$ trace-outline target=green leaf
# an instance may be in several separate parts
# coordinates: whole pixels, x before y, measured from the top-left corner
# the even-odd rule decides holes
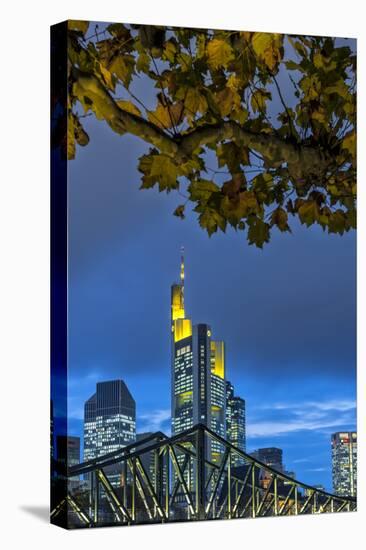
[[[345,214],[342,210],[338,210],[330,214],[329,218],[329,222],[328,229],[329,233],[336,233],[343,234],[346,228],[346,218]]]
[[[143,52],[138,56],[136,64],[136,69],[139,73],[140,72],[148,73],[150,66],[151,59],[149,55],[147,53]]]
[[[210,207],[205,207],[202,208],[196,207],[195,211],[202,211],[199,217],[199,222],[201,227],[207,230],[208,235],[210,236],[220,228],[224,233],[226,229],[226,221],[224,217],[215,209]]]
[[[269,242],[270,238],[270,226],[261,219],[255,216],[256,217],[250,217],[248,220],[249,227],[248,232],[248,241],[250,245],[253,244],[262,249],[265,242]]]
[[[169,157],[165,155],[155,155],[152,162],[150,174],[151,176],[156,178],[159,183],[159,189],[160,191],[173,189],[177,187],[177,179],[178,171],[177,167]]]
[[[195,180],[191,182],[188,188],[188,191],[190,195],[190,199],[193,201],[208,201],[212,194],[213,193],[220,192],[220,188],[213,182],[209,180],[203,179],[198,179],[200,180]]]
[[[319,217],[319,208],[317,203],[314,199],[309,201],[304,201],[302,205],[298,209],[298,214],[301,222],[307,226],[311,225],[318,221]]]

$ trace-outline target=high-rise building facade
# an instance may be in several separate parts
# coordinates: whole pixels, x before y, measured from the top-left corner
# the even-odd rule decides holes
[[[234,396],[234,388],[230,381],[226,381],[226,439],[236,447],[245,452],[246,450],[246,419],[245,400],[238,396]],[[238,455],[233,455],[233,466],[241,466],[245,461]]]
[[[125,383],[121,380],[110,381],[97,383],[96,392],[85,402],[84,411],[84,461],[89,460],[119,449],[136,441],[136,407],[135,402]]]
[[[76,465],[80,464],[80,437],[62,435],[58,435],[56,439],[57,451],[57,460],[64,463],[69,468]]]
[[[171,375],[171,399],[172,435],[178,434],[190,428],[199,423],[204,424],[220,436],[225,437],[226,429],[225,368],[225,349],[223,341],[213,341],[210,325],[203,323],[193,325],[191,320],[186,315],[184,301],[184,283],[185,271],[183,254],[181,258],[180,284],[173,284],[171,288],[171,335],[172,340]],[[221,452],[221,447],[219,443],[213,442],[209,449],[211,460],[219,460]]]
[[[357,496],[357,432],[337,432],[331,435],[332,457],[332,470],[333,490],[335,494],[342,496]]]
[[[61,435],[57,435],[56,440],[56,445],[57,461],[63,464],[66,468],[70,468],[79,464],[80,462],[80,437],[72,436]],[[68,479],[68,486],[69,490],[72,490],[79,485],[79,476],[75,476]]]

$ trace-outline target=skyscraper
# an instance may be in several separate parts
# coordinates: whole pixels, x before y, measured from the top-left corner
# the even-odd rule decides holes
[[[279,448],[272,447],[268,448],[260,448],[256,450],[249,454],[254,458],[280,472],[283,472],[283,451]]]
[[[80,463],[80,437],[62,435],[58,435],[56,440],[57,448],[57,460],[64,463],[69,468],[76,465]]]
[[[97,383],[96,392],[85,402],[84,411],[84,460],[86,461],[103,455],[110,452],[115,451],[135,441],[136,437],[136,407],[135,402],[125,383],[121,380],[115,380],[111,381]],[[112,481],[116,482],[116,478]]]
[[[70,468],[80,463],[80,437],[61,435],[57,435],[56,439],[56,443],[57,461],[63,464],[66,468]],[[72,491],[73,489],[78,487],[80,478],[79,476],[75,476],[67,480],[69,490]]]
[[[333,489],[335,493],[341,496],[357,496],[357,432],[337,432],[331,435],[332,457],[332,469]]]
[[[228,441],[241,450],[245,452],[246,450],[246,421],[245,400],[238,396],[234,396],[234,388],[230,381],[226,381],[226,437]],[[233,458],[233,466],[239,466],[245,462],[236,454]]]
[[[174,435],[190,428],[199,422],[225,438],[226,428],[225,411],[226,407],[225,390],[225,350],[223,342],[211,340],[211,328],[208,324],[202,323],[192,326],[192,321],[186,316],[184,300],[184,287],[185,271],[184,258],[182,252],[180,270],[180,284],[174,283],[171,288],[171,336],[172,340],[171,375],[171,400],[172,434]],[[214,442],[210,448],[211,460],[218,460],[221,451],[220,445]]]

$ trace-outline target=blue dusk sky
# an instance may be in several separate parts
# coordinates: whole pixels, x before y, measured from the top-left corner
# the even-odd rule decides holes
[[[213,337],[226,342],[226,373],[237,393],[247,401],[247,450],[268,446],[282,447],[285,467],[294,472],[299,480],[331,489],[331,457],[330,436],[333,431],[356,429],[356,236],[354,232],[343,236],[328,235],[315,226],[309,229],[292,222],[293,234],[273,234],[271,241],[263,250],[248,245],[242,232],[229,231],[209,237],[199,226],[195,212],[188,212],[184,222],[173,215],[174,208],[183,201],[177,193],[163,194],[156,189],[139,191],[141,173],[137,172],[137,160],[149,147],[133,135],[118,136],[104,123],[89,117],[83,120],[91,139],[87,148],[78,147],[76,159],[69,163],[69,333],[68,422],[70,435],[82,435],[84,401],[94,393],[96,382],[120,378],[126,382],[136,402],[138,432],[159,430],[170,433],[170,285],[179,278],[180,247],[184,244],[186,260],[186,311],[194,323],[205,322],[211,325]]]

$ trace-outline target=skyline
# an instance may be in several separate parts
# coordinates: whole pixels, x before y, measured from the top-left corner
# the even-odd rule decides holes
[[[291,452],[292,442],[288,441],[289,435],[295,435],[299,431],[315,429],[326,435],[329,440],[326,444],[330,445],[330,433],[352,426],[350,412],[354,410],[355,402],[350,399],[345,399],[338,401],[334,399],[326,402],[306,401],[302,404],[294,403],[291,407],[296,417],[307,416],[307,420],[288,422],[288,416],[290,408],[288,403],[278,401],[257,407],[256,414],[261,410],[266,414],[276,411],[277,421],[264,422],[260,418],[258,422],[247,421],[248,452],[252,452],[255,448],[267,446],[277,446],[284,449],[284,467],[288,470],[295,470],[297,479],[310,482],[310,478],[305,480],[297,474],[302,464],[311,463],[312,457],[296,458],[291,458]],[[137,433],[161,430],[168,434],[171,432],[170,428],[171,414],[170,408],[157,410],[152,414],[139,414],[139,401],[136,397],[137,413]],[[313,480],[313,485],[321,482],[313,477],[331,471],[330,458],[327,452],[323,457],[325,462],[329,463],[329,467],[308,468],[309,475]],[[103,375],[99,376],[96,370],[88,375],[88,380],[92,383],[99,381],[105,381],[108,379]],[[340,411],[343,416],[336,422],[332,421],[328,415],[333,411]],[[243,386],[230,373],[230,366],[228,366],[228,377],[239,389]],[[315,410],[312,414],[306,413],[305,407],[310,407]],[[239,391],[240,396],[248,402],[248,397]],[[121,375],[122,379],[129,385],[128,379]],[[286,438],[285,445],[281,440],[281,436]],[[81,432],[77,434],[83,439]],[[286,423],[281,419],[286,417]],[[249,412],[248,419],[252,418]],[[186,294],[185,299],[189,302]]]
[[[139,190],[141,175],[136,168],[137,160],[148,149],[142,141],[128,134],[121,137],[111,132],[106,123],[87,116],[82,122],[91,138],[87,148],[78,148],[77,156],[69,165],[69,360],[69,396],[70,434],[81,432],[83,402],[93,393],[96,381],[119,378],[125,381],[137,403],[137,431],[161,430],[170,433],[170,285],[179,275],[179,248],[184,243],[186,254],[186,308],[197,323],[207,321],[214,329],[214,337],[226,342],[228,378],[247,403],[247,450],[273,445],[283,448],[285,466],[305,482],[331,487],[331,432],[356,429],[356,233],[329,236],[316,226],[306,228],[294,221],[292,234],[273,233],[270,244],[262,251],[248,246],[240,233],[216,234],[210,239],[198,225],[195,213],[187,208],[184,222],[172,215],[182,198],[176,193],[163,194],[155,190]],[[135,81],[131,90],[149,106],[154,107],[151,91],[142,78]],[[287,100],[291,92],[283,81],[283,92]]]

